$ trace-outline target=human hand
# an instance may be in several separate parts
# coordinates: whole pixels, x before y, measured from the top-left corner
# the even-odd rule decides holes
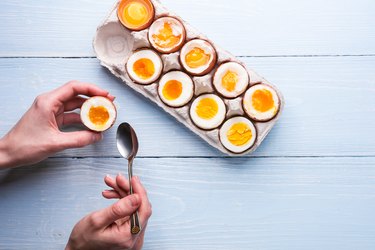
[[[132,182],[134,194],[129,195],[129,183],[123,175],[118,175],[115,180],[108,176],[105,177],[106,184],[113,189],[103,191],[103,196],[108,199],[119,198],[120,200],[108,207],[90,214],[85,217],[75,225],[70,236],[69,241],[65,250],[80,249],[127,249],[138,250],[142,248],[144,240],[144,236],[148,220],[151,215],[151,205],[147,197],[146,191],[140,182],[138,177],[134,176]],[[142,230],[137,236],[130,233],[130,215],[138,210],[139,219],[141,224]]]
[[[59,151],[70,148],[82,147],[98,141],[102,139],[102,134],[86,130],[82,131],[66,132],[59,131],[61,127],[68,125],[81,123],[80,114],[69,112],[81,107],[86,98],[78,95],[93,96],[103,96],[108,98],[113,101],[114,97],[109,94],[108,91],[103,90],[96,86],[91,84],[72,81],[52,91],[39,95],[29,109],[18,122],[0,141],[0,168],[13,167],[36,163]]]

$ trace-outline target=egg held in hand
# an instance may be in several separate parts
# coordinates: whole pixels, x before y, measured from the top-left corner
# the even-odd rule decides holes
[[[80,117],[82,122],[85,126],[91,130],[100,132],[109,129],[114,123],[117,117],[117,113],[115,105],[108,98],[99,96],[95,96],[90,98],[85,101],[81,107]]]
[[[159,82],[158,89],[158,93],[160,98],[163,102],[169,106],[174,107],[179,107],[183,106],[189,102],[193,96],[194,92],[194,87],[192,79],[185,73],[180,71],[171,71],[163,75]]]
[[[148,49],[144,49],[137,51],[130,56],[126,65],[126,69],[129,77],[137,83],[142,84],[148,84],[152,83],[157,80],[160,76],[162,72],[163,66],[162,61],[159,55],[155,51]]]
[[[256,140],[257,136],[257,132],[255,127],[251,121],[246,118],[238,116],[239,117],[234,117],[226,121],[220,129],[219,134],[221,143],[225,148],[234,153],[241,153],[251,148],[254,144]]]
[[[226,107],[222,99],[216,95],[212,94],[205,94],[196,98],[193,102],[190,108],[190,116],[194,124],[198,127],[202,129],[207,130],[213,129],[219,127],[225,119],[226,111]]]
[[[263,84],[258,84],[249,88],[245,93],[243,100],[243,106],[246,113],[251,119],[262,122],[270,120],[276,116],[279,110],[280,106],[280,101],[278,96],[275,90],[271,87],[267,85]]]

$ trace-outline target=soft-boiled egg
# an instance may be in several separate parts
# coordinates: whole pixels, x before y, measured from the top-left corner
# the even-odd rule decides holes
[[[219,136],[220,136],[220,140],[224,147],[230,151],[234,153],[241,153],[247,150],[253,146],[256,139],[257,135],[256,129],[252,122],[244,117],[238,116],[230,119],[226,121],[220,129]]]
[[[249,76],[246,70],[243,66],[238,63],[234,62],[228,62],[220,65],[217,69],[214,75],[213,80],[213,84],[216,90],[225,97],[232,98],[238,97],[240,95],[245,91],[248,85],[249,81]]]
[[[189,102],[193,96],[194,91],[194,87],[192,79],[185,73],[180,71],[171,71],[162,76],[159,82],[158,89],[158,93],[161,100],[166,104],[172,107],[179,107],[183,106]]]
[[[81,107],[80,117],[82,122],[85,126],[91,130],[96,131],[104,131],[110,128],[114,123],[116,119],[117,113],[116,108],[112,101],[105,97],[99,96],[95,96],[86,100]]]
[[[137,31],[145,29],[150,26],[154,18],[155,12],[154,7],[150,0],[123,0],[119,3],[117,15],[121,23],[128,29]]]
[[[221,125],[225,118],[226,112],[226,106],[221,98],[214,94],[203,94],[195,99],[192,104],[190,108],[190,116],[194,124],[198,127],[202,129],[208,130],[216,128]]]
[[[258,84],[249,88],[245,93],[243,100],[243,106],[248,116],[252,119],[258,121],[266,121],[270,120],[275,117],[279,110],[280,102],[279,98],[275,90],[271,87],[267,85],[263,84]]]
[[[183,25],[180,21],[175,18],[171,17],[161,17],[153,22],[149,29],[148,34],[148,38],[152,46],[158,51],[162,53],[170,53],[178,51],[182,46],[185,39],[186,34],[185,29]]]
[[[199,76],[204,75],[211,71],[215,65],[217,56],[214,47],[208,42],[204,40],[199,39],[195,39],[186,43],[182,48],[180,54],[180,61],[184,69],[188,72],[193,75]]]
[[[144,49],[137,51],[129,57],[126,67],[128,75],[136,82],[142,84],[149,84],[153,82],[159,78],[162,72],[163,66],[162,61],[159,55],[155,51],[148,49]]]

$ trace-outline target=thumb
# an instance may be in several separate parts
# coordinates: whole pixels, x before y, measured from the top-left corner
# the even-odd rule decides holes
[[[138,208],[140,204],[140,199],[138,195],[136,194],[132,194],[121,199],[115,203],[108,207],[98,211],[95,217],[96,221],[95,225],[99,226],[99,228],[108,226],[117,220],[123,218],[127,216],[131,216]]]
[[[102,138],[102,133],[99,133],[86,130],[82,130],[84,131],[65,132],[61,132],[61,135],[59,139],[60,144],[64,149],[69,148],[76,148],[83,147],[96,142],[100,141]]]

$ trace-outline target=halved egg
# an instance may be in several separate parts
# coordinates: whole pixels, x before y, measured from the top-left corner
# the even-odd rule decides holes
[[[162,72],[163,66],[162,61],[159,55],[155,51],[148,49],[144,49],[137,51],[129,57],[126,67],[129,76],[136,82],[142,84],[149,84],[153,82],[159,78]]]
[[[257,136],[257,132],[255,127],[251,121],[244,117],[238,116],[230,119],[226,121],[220,129],[219,134],[221,143],[225,148],[234,153],[241,153],[247,150],[253,146]]]
[[[234,62],[228,62],[220,65],[217,69],[214,75],[213,80],[213,84],[216,90],[225,97],[232,98],[238,97],[240,95],[245,91],[249,83],[249,76],[246,70],[243,66],[238,63]]]
[[[162,76],[159,82],[158,91],[159,96],[162,101],[166,104],[172,107],[179,107],[183,106],[189,102],[193,96],[194,91],[194,87],[192,79],[185,73],[180,71],[171,71]]]
[[[214,94],[203,94],[195,99],[192,104],[190,108],[190,116],[194,124],[198,127],[202,129],[208,130],[216,128],[221,125],[225,118],[226,112],[226,106],[221,98]]]
[[[183,25],[180,21],[175,18],[169,17],[161,17],[153,22],[149,29],[148,36],[151,45],[158,51],[162,53],[170,53],[178,51],[182,46],[185,39],[186,34],[185,29]]]
[[[96,131],[104,131],[110,128],[114,123],[116,119],[117,113],[116,108],[112,101],[105,97],[99,96],[95,96],[86,100],[81,107],[80,117],[82,122],[85,126],[91,130]]]
[[[267,85],[263,84],[258,84],[249,88],[246,92],[243,99],[243,106],[245,111],[249,117],[257,121],[266,121],[270,120],[275,117],[279,110],[280,102],[279,98],[275,90],[271,87]]]
[[[150,0],[122,0],[119,4],[117,14],[120,21],[126,28],[137,31],[145,29],[150,26],[154,18],[155,12],[154,7]]]
[[[199,39],[195,39],[188,42],[182,47],[180,54],[180,61],[184,69],[188,72],[193,75],[199,76],[204,75],[211,71],[215,65],[217,56],[215,50],[212,45],[208,42],[204,40]]]

